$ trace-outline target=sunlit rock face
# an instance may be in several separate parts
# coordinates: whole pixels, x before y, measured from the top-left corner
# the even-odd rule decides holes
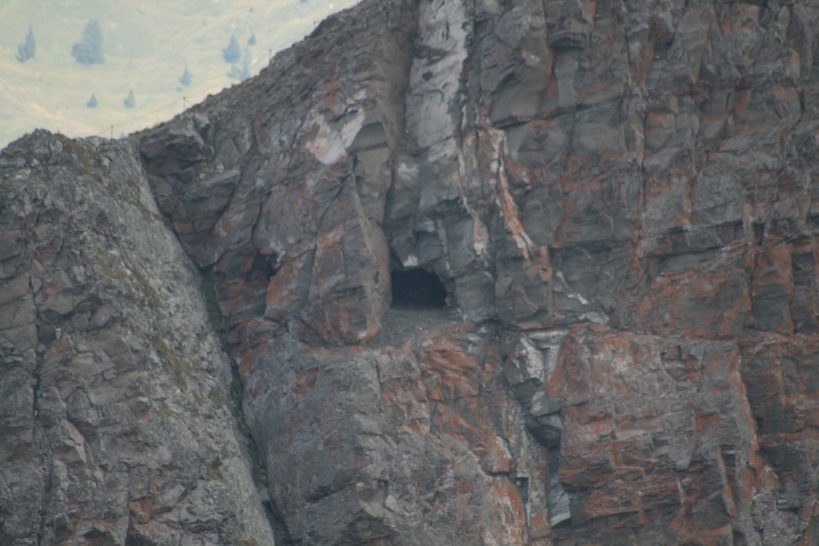
[[[813,545],[819,541],[819,435],[819,308],[816,267],[819,76],[813,60],[819,21],[819,2],[782,3],[427,0],[365,2],[321,24],[311,37],[278,56],[260,76],[211,98],[166,124],[134,136],[122,154],[139,163],[143,197],[188,254],[161,263],[190,259],[205,277],[223,342],[243,384],[243,411],[267,474],[265,497],[280,517],[284,544],[614,544]],[[43,292],[4,264],[6,317],[2,333],[17,353],[35,358],[53,342],[47,316],[75,320],[77,302]],[[30,380],[5,414],[23,414],[45,401],[46,384]],[[29,175],[30,167],[6,155],[3,184]],[[3,240],[8,248],[34,244],[5,223]],[[8,502],[0,507],[7,527],[20,518]],[[128,267],[161,277],[139,259]],[[26,449],[48,459],[52,453],[33,443]],[[144,522],[162,521],[163,515],[142,511]],[[126,203],[110,203],[110,218]]]

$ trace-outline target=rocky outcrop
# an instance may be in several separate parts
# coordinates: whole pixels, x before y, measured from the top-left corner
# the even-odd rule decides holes
[[[815,544],[819,539],[817,474],[817,291],[816,207],[819,124],[815,62],[819,3],[626,2],[596,1],[385,0],[365,3],[322,23],[310,38],[279,55],[259,76],[209,99],[163,126],[135,135],[119,150],[121,161],[142,161],[158,211],[213,290],[223,339],[243,386],[243,408],[269,479],[267,488],[294,544]],[[49,324],[49,300],[26,280],[15,280],[30,289],[3,289],[10,306],[30,305],[3,325],[10,355],[49,354],[40,335],[18,329]],[[121,316],[146,323],[131,334],[147,351],[167,320],[200,337],[213,334],[171,310],[150,316],[121,304]],[[4,153],[4,185],[31,176],[17,157],[47,137],[40,135]],[[217,510],[209,529],[259,529],[241,519],[260,512],[253,497],[242,514]],[[160,288],[168,275],[142,254],[127,267]],[[180,519],[145,511],[144,519],[189,537]],[[182,337],[167,344],[188,367],[191,344]],[[18,391],[44,404],[47,384],[35,382]],[[3,231],[10,248],[35,248],[32,238],[17,244],[17,228]],[[93,163],[107,143],[79,144]],[[245,494],[242,483],[223,483],[226,496]],[[132,245],[155,245],[131,228]],[[149,424],[132,438],[137,446],[156,425]],[[73,301],[59,317],[74,317],[80,300]],[[127,200],[118,198],[107,210],[127,209]],[[200,446],[198,460],[207,462],[211,448]],[[218,361],[217,345],[200,360]],[[90,521],[100,519],[85,508],[75,511]],[[172,297],[180,306],[201,296]],[[228,376],[210,373],[223,390]],[[99,283],[119,284],[102,270]],[[443,308],[429,294],[446,293]],[[198,287],[195,274],[178,284]],[[401,274],[420,268],[434,276]],[[158,499],[160,487],[139,498]]]
[[[0,156],[1,203],[0,222],[0,390],[0,544],[273,544],[272,534],[253,477],[247,442],[236,422],[229,361],[209,321],[199,275],[158,213],[137,155],[129,144],[98,141],[79,142],[37,131],[11,145]]]

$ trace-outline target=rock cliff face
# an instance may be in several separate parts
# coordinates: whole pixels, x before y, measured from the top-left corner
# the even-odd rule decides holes
[[[136,152],[129,144],[97,141],[79,142],[37,131],[10,146],[0,154],[0,264],[0,393],[0,542],[4,544],[218,544],[245,543],[272,544],[271,532],[253,478],[248,449],[232,411],[230,362],[209,322],[199,274],[159,215]]]
[[[23,139],[0,154],[0,330],[2,354],[0,414],[0,536],[4,543],[186,544],[273,543],[264,510],[280,515],[279,544],[668,544],[751,545],[819,543],[819,200],[819,66],[816,62],[819,2],[613,1],[370,0],[321,24],[310,38],[277,56],[262,74],[125,143],[76,142],[39,132]],[[230,364],[239,372],[244,417],[232,413]],[[240,433],[246,419],[255,444]]]

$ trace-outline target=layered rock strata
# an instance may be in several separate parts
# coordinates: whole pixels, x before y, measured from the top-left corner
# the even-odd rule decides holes
[[[222,337],[243,383],[244,411],[269,479],[267,488],[294,544],[816,544],[819,539],[817,428],[819,424],[819,308],[816,265],[819,75],[815,61],[819,2],[753,2],[391,0],[365,3],[322,23],[310,38],[281,54],[257,77],[209,99],[168,123],[135,136],[119,150],[121,161],[142,162],[158,211],[213,290],[222,318]],[[9,359],[45,363],[48,298],[18,272],[15,251],[4,251],[5,307],[31,305],[1,325]],[[434,273],[447,295],[445,308],[419,296],[417,305],[390,306],[392,294],[433,293],[439,286],[411,286],[393,272],[415,269]],[[4,188],[30,176],[25,149],[57,138],[36,135],[4,154]],[[207,529],[253,530],[260,503],[252,496],[244,513],[230,513]],[[47,384],[27,380],[8,416],[46,402]],[[177,309],[147,317],[133,336],[146,347],[165,320],[181,323]],[[140,254],[127,268],[161,287],[164,273]],[[19,228],[3,228],[7,248],[33,253],[35,239],[16,239]],[[192,371],[191,359],[179,357],[197,379],[224,387],[225,372]],[[206,325],[181,321],[185,331],[212,337]],[[97,144],[80,144],[92,162],[104,156]],[[167,523],[164,514],[143,511],[145,523]],[[238,481],[227,484],[225,496],[247,492]],[[125,184],[115,172],[101,175],[119,190]],[[176,338],[167,346],[192,351],[191,342]],[[75,512],[90,522],[100,518],[84,508]],[[18,514],[5,507],[4,530]],[[77,303],[58,316],[74,321]],[[30,454],[50,453],[29,440]],[[127,209],[127,199],[117,199],[110,210]],[[129,229],[134,245],[151,244]],[[151,197],[142,192],[143,206],[153,214]],[[179,283],[197,288],[194,275]],[[116,282],[102,270],[99,283]]]

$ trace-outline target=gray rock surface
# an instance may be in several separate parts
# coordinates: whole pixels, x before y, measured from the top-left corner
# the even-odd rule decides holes
[[[52,347],[78,328],[123,328],[127,355],[168,374],[152,374],[142,412],[196,399],[200,419],[225,421],[204,429],[184,473],[188,513],[128,507],[127,521],[147,521],[187,541],[215,532],[256,537],[260,504],[250,483],[213,480],[207,462],[233,437],[236,469],[250,466],[228,410],[206,409],[212,387],[227,392],[230,379],[213,332],[219,330],[242,383],[243,409],[268,475],[267,491],[288,529],[282,541],[293,544],[524,544],[815,545],[819,539],[819,459],[817,217],[819,86],[814,56],[819,28],[819,2],[613,1],[369,0],[322,23],[309,38],[277,56],[261,74],[122,144],[74,143],[39,133],[3,152],[3,187],[17,188],[35,173],[25,150],[61,142],[53,161],[100,163],[100,184],[90,209],[75,206],[78,229],[59,228],[59,249],[117,258],[106,272],[87,265],[109,263],[80,253],[57,266],[35,258],[41,234],[18,227],[18,217],[54,222],[46,202],[17,203],[2,216],[2,333],[8,362],[48,362],[37,375],[22,364],[9,366],[2,422],[14,450],[32,454],[3,463],[13,476],[46,476],[33,455],[66,458],[66,468],[94,468],[88,446],[102,422],[49,417],[50,395],[65,362],[106,378],[103,341],[55,362]],[[45,521],[38,507],[55,478],[36,489],[4,482],[3,526],[19,534],[27,521]],[[112,431],[110,456],[121,464],[177,431],[171,420]],[[199,268],[214,311],[210,325],[185,309],[202,305]],[[179,505],[171,486],[136,495],[161,506]],[[177,247],[158,218],[166,220],[187,255],[135,252]],[[121,218],[136,219],[144,207],[148,228],[114,230]],[[440,281],[409,281],[395,273],[422,268]],[[91,526],[105,518],[83,504],[75,517]],[[93,239],[95,210],[104,210],[107,233]],[[106,388],[98,396],[119,405],[131,394]],[[106,174],[109,147],[128,169]],[[224,499],[253,494],[222,509],[212,489],[219,482]],[[38,419],[59,429],[50,436],[27,424]],[[127,199],[127,173],[135,172],[136,201]],[[19,490],[30,496],[25,509],[10,508]],[[424,297],[440,289],[446,294],[443,308]],[[38,188],[58,171],[40,166]],[[392,295],[418,294],[415,302],[392,302]],[[128,468],[153,468],[144,457]]]
[[[2,209],[0,245],[2,287],[0,303],[0,416],[0,544],[42,544],[274,544],[257,489],[247,442],[232,411],[231,372],[227,357],[209,321],[200,276],[159,214],[137,155],[129,144],[95,141],[79,142],[38,131],[12,144],[0,154]]]

